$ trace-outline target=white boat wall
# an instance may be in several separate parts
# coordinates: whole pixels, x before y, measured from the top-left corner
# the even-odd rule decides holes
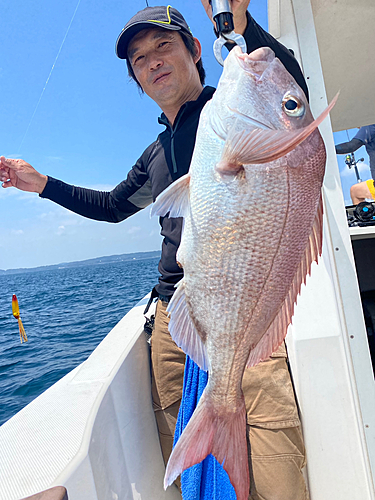
[[[67,488],[69,500],[181,500],[181,496],[176,486],[163,490],[164,467],[152,405],[150,376],[149,349],[143,330],[144,320],[143,311],[147,302],[147,296],[125,316],[103,340],[86,361],[60,380],[0,427],[0,500],[17,500],[60,484]]]
[[[356,2],[348,0],[268,0],[269,18],[269,31],[282,43],[293,50],[303,69],[310,91],[311,107],[315,117],[327,106],[327,94],[330,100],[340,90],[339,100],[331,114],[333,127],[328,119],[320,127],[327,149],[327,168],[323,190],[325,214],[323,255],[318,265],[313,265],[312,274],[298,299],[295,315],[287,337],[287,344],[292,374],[299,403],[307,454],[306,475],[312,500],[374,500],[375,454],[375,387],[359,290],[332,132],[375,123],[375,65],[366,57],[375,43],[375,3],[371,0]],[[352,228],[353,238],[375,236],[373,228]],[[373,279],[371,288],[375,290],[375,273],[370,270]]]

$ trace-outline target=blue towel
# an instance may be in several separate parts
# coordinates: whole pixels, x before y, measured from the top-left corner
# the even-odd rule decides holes
[[[209,455],[203,462],[199,463],[184,471],[181,476],[181,484],[183,500],[236,500],[236,495],[234,489],[229,480],[227,473],[213,456]],[[178,416],[174,438],[174,445],[176,444],[194,411],[207,383],[208,377],[208,373],[202,370],[186,355],[186,360],[184,378],[182,400]]]

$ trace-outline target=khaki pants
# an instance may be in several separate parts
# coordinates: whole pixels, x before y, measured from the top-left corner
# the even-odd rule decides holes
[[[250,446],[249,464],[251,485],[249,500],[308,500],[309,496],[301,470],[305,464],[305,452],[299,418],[287,364],[285,348],[283,345],[272,357],[256,366],[245,370],[242,387],[244,392],[247,412],[247,430]],[[167,303],[158,300],[155,325],[151,341],[152,375],[152,389],[153,403],[163,456],[166,463],[172,450],[174,432],[182,394],[185,354],[173,341],[168,331]]]

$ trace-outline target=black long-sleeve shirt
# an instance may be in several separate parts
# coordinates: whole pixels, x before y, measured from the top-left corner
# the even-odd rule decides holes
[[[354,152],[362,146],[365,144],[361,141],[361,140],[353,138],[352,140],[344,143],[341,143],[335,146],[336,152],[338,154],[348,154]]]
[[[212,96],[216,89],[206,86],[196,101],[187,102],[181,107],[172,127],[163,113],[158,121],[167,127],[145,151],[130,171],[126,179],[109,192],[102,192],[74,186],[50,177],[44,190],[40,196],[51,200],[79,214],[92,219],[111,222],[119,222],[136,213],[153,202],[160,193],[174,181],[188,172],[194,147],[200,113],[206,103]],[[156,291],[161,295],[169,297],[173,294],[175,284],[182,278],[183,274],[176,261],[176,253],[181,239],[182,218],[160,217],[160,224],[163,238],[161,258],[159,265],[160,276]],[[307,86],[298,63],[290,51],[261,28],[248,13],[248,23],[244,35],[249,53],[265,45],[271,48],[308,97]]]

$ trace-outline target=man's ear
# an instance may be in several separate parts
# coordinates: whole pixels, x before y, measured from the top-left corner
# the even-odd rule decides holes
[[[194,37],[195,51],[195,55],[193,58],[195,64],[199,61],[201,57],[202,51],[201,45],[198,39]]]

